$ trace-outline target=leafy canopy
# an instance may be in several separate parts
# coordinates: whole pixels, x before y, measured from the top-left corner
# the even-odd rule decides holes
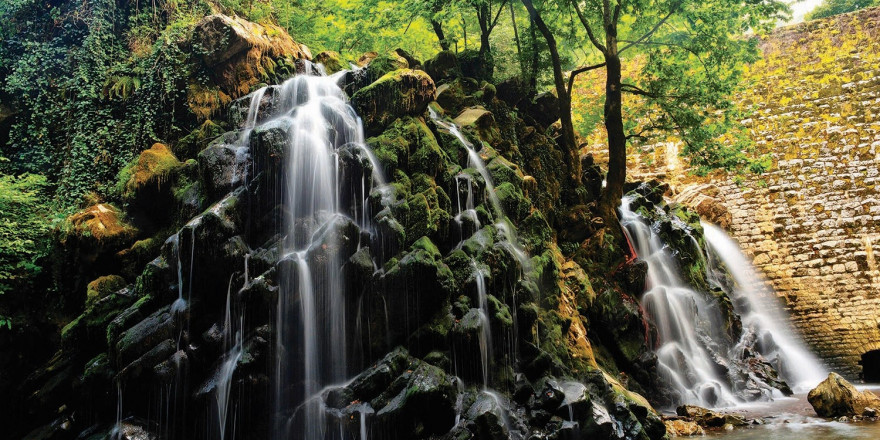
[[[840,14],[851,12],[868,7],[876,6],[880,6],[880,0],[825,0],[812,11],[806,15],[805,19],[810,20],[818,19]]]

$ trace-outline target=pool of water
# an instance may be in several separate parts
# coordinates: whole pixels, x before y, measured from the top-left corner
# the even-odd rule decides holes
[[[735,429],[731,431],[707,431],[707,437],[729,440],[757,439],[766,440],[833,440],[868,439],[875,440],[880,439],[880,422],[841,423],[817,417],[814,411],[806,399],[806,392],[792,397],[775,399],[771,402],[762,402],[743,405],[734,408],[718,409],[716,411],[742,414],[749,419],[762,419],[765,424]],[[875,393],[880,393],[880,386],[858,386],[860,390],[868,389]]]

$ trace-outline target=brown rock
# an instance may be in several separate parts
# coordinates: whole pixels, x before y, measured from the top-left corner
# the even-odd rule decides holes
[[[836,373],[830,373],[827,379],[822,382],[815,388],[810,391],[807,397],[809,402],[819,416],[831,418],[846,416],[860,416],[869,409],[880,407],[880,399],[876,395],[869,391],[860,392],[851,384]]]
[[[210,70],[215,82],[224,93],[235,99],[248,93],[266,77],[267,70],[273,70],[275,61],[282,58],[299,59],[312,59],[308,48],[295,42],[282,28],[269,24],[263,25],[251,22],[238,17],[230,17],[219,13],[203,18],[195,27],[193,34],[193,44],[194,50]]]
[[[679,419],[672,419],[663,421],[668,434],[674,437],[697,436],[705,435],[704,429],[695,422]]]
[[[676,412],[679,416],[686,417],[693,420],[699,425],[705,427],[721,427],[725,425],[726,420],[724,415],[695,405],[682,405],[677,408]]]

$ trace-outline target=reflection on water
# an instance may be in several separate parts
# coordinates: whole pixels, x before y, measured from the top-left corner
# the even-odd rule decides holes
[[[763,402],[745,405],[719,411],[741,414],[750,419],[763,419],[765,424],[728,431],[707,431],[707,436],[725,440],[759,439],[764,440],[821,440],[880,439],[880,422],[844,423],[818,418],[806,398],[806,394],[799,394],[789,398],[777,399],[771,402]],[[875,393],[880,392],[876,385],[857,387],[861,390],[868,389]]]

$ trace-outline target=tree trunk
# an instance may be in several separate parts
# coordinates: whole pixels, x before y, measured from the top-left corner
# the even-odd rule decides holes
[[[623,195],[623,187],[626,180],[626,136],[624,131],[622,115],[621,70],[620,57],[616,54],[606,57],[607,69],[606,92],[606,99],[604,109],[604,116],[608,139],[608,150],[609,154],[608,169],[606,180],[606,186],[602,200],[602,209],[603,217],[610,220],[609,214],[613,214],[616,219],[616,209],[620,202]]]
[[[604,117],[608,140],[608,150],[609,154],[608,171],[606,177],[606,187],[600,202],[600,213],[607,223],[617,219],[616,209],[619,205],[623,194],[623,189],[626,179],[626,137],[623,125],[622,110],[622,94],[621,87],[622,83],[621,62],[618,50],[616,15],[609,10],[605,10],[605,19],[606,49],[604,54],[606,63],[606,98],[604,108]]]
[[[517,58],[519,62],[521,74],[524,76],[526,71],[525,63],[523,59],[522,50],[514,9],[513,3],[512,1],[508,3],[511,17],[511,24],[513,28],[515,41],[517,50]]]
[[[450,44],[446,38],[440,22],[435,20],[431,20],[431,24],[436,35],[438,39],[442,50],[447,51],[450,49]]]
[[[565,78],[563,74],[561,61],[554,36],[536,10],[531,0],[521,0],[529,12],[535,24],[547,42],[553,65],[554,82],[558,97],[558,104],[562,129],[562,134],[559,144],[566,152],[568,167],[568,175],[565,183],[568,190],[572,192],[581,184],[581,174],[580,159],[576,144],[571,114],[571,98],[566,87]]]

